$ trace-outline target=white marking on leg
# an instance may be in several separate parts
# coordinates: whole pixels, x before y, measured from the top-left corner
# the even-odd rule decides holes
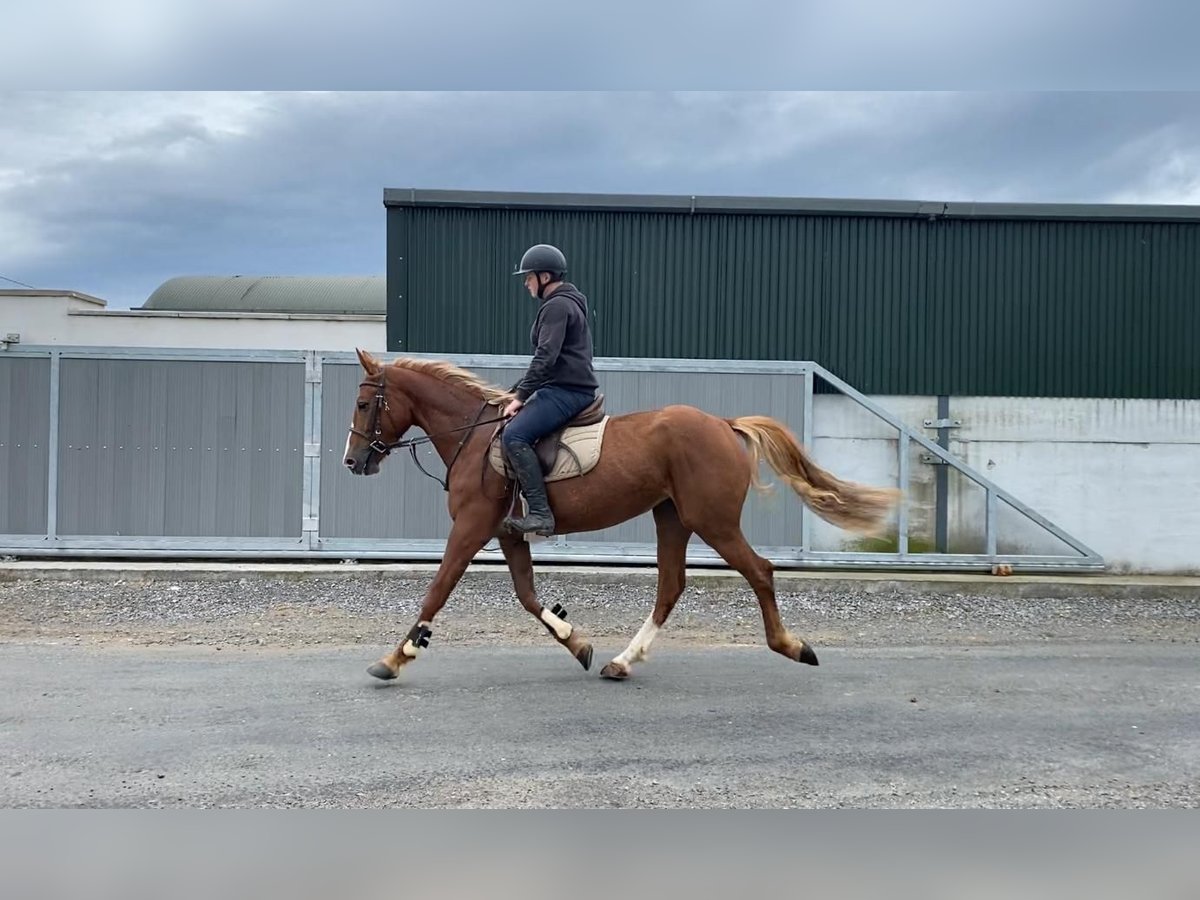
[[[552,629],[559,640],[564,641],[568,640],[572,633],[572,628],[569,624],[549,610],[543,607],[540,616],[541,620]]]
[[[659,627],[653,620],[653,616],[649,616],[645,621],[627,648],[613,661],[627,667],[633,663],[641,661],[645,659]]]

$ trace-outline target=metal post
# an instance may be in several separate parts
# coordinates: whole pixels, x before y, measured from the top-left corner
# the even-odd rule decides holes
[[[320,536],[319,530],[320,482],[322,434],[321,418],[323,358],[315,351],[308,351],[305,360],[305,411],[304,434],[302,538],[306,547],[313,550],[318,548]]]
[[[905,432],[901,430],[898,441],[898,462],[899,488],[901,495],[898,510],[898,516],[897,527],[898,531],[897,544],[897,552],[902,556],[908,554],[908,500],[910,477],[910,466],[909,439]]]
[[[995,557],[997,550],[996,519],[997,499],[994,491],[987,489],[986,494],[985,527],[985,552],[990,557]]]
[[[948,553],[948,465],[937,465],[935,475],[935,495],[936,499],[935,516],[935,548],[938,553]],[[943,426],[950,416],[948,395],[939,395],[937,399],[937,418]],[[938,427],[937,432],[937,444],[944,449],[949,449],[949,435],[950,431],[948,427]]]
[[[802,374],[803,384],[803,399],[800,440],[805,449],[811,452],[814,435],[813,417],[814,387],[815,376],[811,368],[806,368]],[[799,513],[801,517],[800,556],[804,555],[812,550],[811,539],[811,530],[812,514],[801,504]]]
[[[50,352],[48,445],[47,506],[46,535],[48,540],[53,541],[58,537],[57,520],[59,460],[59,413],[61,358],[60,351],[55,350]]]

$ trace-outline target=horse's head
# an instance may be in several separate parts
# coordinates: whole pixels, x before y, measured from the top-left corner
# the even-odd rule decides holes
[[[390,452],[390,448],[413,424],[411,405],[403,393],[389,385],[387,376],[388,368],[359,348],[357,355],[365,373],[365,378],[360,384],[344,454],[344,464],[354,474],[374,475],[378,472],[382,461]]]

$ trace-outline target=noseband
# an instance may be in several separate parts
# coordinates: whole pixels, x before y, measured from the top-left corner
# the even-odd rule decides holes
[[[379,382],[367,381],[361,382],[359,388],[368,385],[376,388],[368,431],[373,431],[374,436],[355,429],[352,424],[349,430],[353,434],[361,437],[368,441],[370,449],[384,457],[388,456],[392,450],[398,448],[404,442],[397,442],[390,444],[384,443],[381,439],[382,434],[381,430],[382,414],[389,409],[387,401],[384,381],[382,377]]]

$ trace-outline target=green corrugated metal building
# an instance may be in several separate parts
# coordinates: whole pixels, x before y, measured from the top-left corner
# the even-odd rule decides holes
[[[916,202],[705,197],[530,194],[387,189],[387,330],[389,352],[527,354],[533,302],[509,273],[525,247],[544,240],[564,249],[575,281],[593,303],[596,354],[600,356],[814,360],[869,394],[910,394],[1199,398],[1200,207]]]

